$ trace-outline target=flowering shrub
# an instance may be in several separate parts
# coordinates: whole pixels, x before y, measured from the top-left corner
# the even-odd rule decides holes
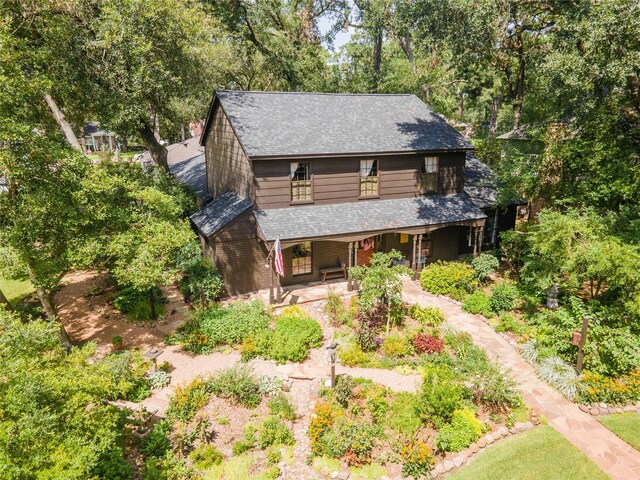
[[[475,441],[479,439],[483,432],[483,426],[481,421],[475,417],[474,413],[466,408],[462,410],[456,410],[453,414],[451,423],[444,426],[437,435],[435,442],[439,450],[446,451],[457,452],[462,450]]]
[[[323,402],[318,402],[314,409],[308,431],[308,435],[311,441],[311,450],[313,455],[318,456],[323,455],[323,450],[322,439],[325,433],[330,430],[332,425],[338,414],[330,404]]]
[[[490,280],[491,275],[499,268],[499,260],[495,255],[488,253],[482,253],[474,258],[471,262],[473,269],[479,282],[484,283]]]
[[[324,433],[321,440],[322,450],[325,455],[335,458],[343,458],[350,465],[362,465],[371,461],[371,454],[376,442],[376,438],[381,432],[380,428],[372,425],[365,421],[355,421],[346,417],[338,417],[331,429]]]
[[[423,269],[420,276],[421,287],[425,290],[435,294],[439,294],[448,295],[455,299],[460,300],[467,294],[473,292],[477,285],[473,269],[467,264],[459,262],[448,262],[438,261]]]
[[[442,351],[444,347],[444,340],[429,334],[422,333],[418,333],[414,336],[413,343],[414,347],[417,353],[422,354],[431,354],[438,353]]]
[[[170,401],[169,407],[167,411],[167,417],[176,419],[186,423],[191,420],[198,410],[206,405],[209,396],[206,383],[202,378],[197,378],[185,387],[179,386],[177,387],[173,396]]]
[[[402,473],[403,477],[407,477],[411,476],[415,478],[419,478],[427,475],[434,461],[431,449],[425,443],[418,441],[414,441],[402,447],[400,454],[402,461]]]
[[[578,386],[578,397],[581,402],[588,404],[598,402],[604,402],[609,404],[620,405],[638,401],[640,400],[640,367],[631,373],[617,378],[608,378],[596,373],[589,372],[585,372],[580,379]]]
[[[343,348],[339,350],[338,357],[341,364],[347,366],[360,366],[365,367],[370,364],[370,354],[364,352],[357,343],[353,343],[355,344],[350,344]]]
[[[411,354],[411,349],[405,337],[398,335],[388,335],[384,340],[382,347],[383,352],[386,356],[395,357],[402,357]]]

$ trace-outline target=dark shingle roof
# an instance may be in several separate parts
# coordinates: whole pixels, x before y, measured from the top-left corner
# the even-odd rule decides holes
[[[467,153],[465,165],[465,171],[464,175],[465,179],[465,191],[479,208],[491,208],[496,206],[497,202],[497,179],[492,169],[483,163],[472,154]]]
[[[234,220],[253,206],[252,200],[242,198],[232,192],[227,192],[211,202],[190,217],[193,222],[204,236],[208,237],[218,232]]]
[[[204,153],[199,155],[170,165],[169,167],[170,171],[176,178],[179,182],[185,185],[199,197],[206,199],[209,198],[207,187],[205,157]]]
[[[471,144],[443,119],[414,95],[335,94],[263,92],[218,91],[217,96],[249,157],[353,154],[471,149]]]
[[[433,195],[415,198],[384,200],[371,200],[352,203],[290,207],[255,211],[256,218],[267,242],[274,240],[279,236],[281,240],[305,239],[338,235],[344,235],[385,230],[395,230],[454,222],[460,222],[486,218],[485,214],[472,202],[468,195],[467,194]]]

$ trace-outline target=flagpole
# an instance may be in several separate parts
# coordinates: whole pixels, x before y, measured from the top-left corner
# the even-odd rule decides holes
[[[270,283],[269,300],[269,304],[272,304],[271,305],[275,303],[274,292],[274,268],[273,261],[274,263],[273,257],[271,254],[273,251],[273,245],[272,248],[272,249],[269,255],[270,273]],[[275,241],[274,244],[272,244],[275,245]]]

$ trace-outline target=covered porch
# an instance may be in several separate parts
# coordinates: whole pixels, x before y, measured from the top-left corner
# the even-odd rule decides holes
[[[447,195],[385,201],[363,202],[349,204],[309,206],[255,212],[266,251],[271,252],[276,239],[280,239],[284,272],[282,278],[275,273],[273,253],[268,257],[270,273],[269,303],[282,303],[284,290],[323,283],[330,279],[342,279],[348,292],[356,288],[347,273],[350,267],[368,264],[374,253],[396,250],[403,254],[405,264],[417,274],[429,263],[439,260],[456,260],[461,253],[462,245],[477,254],[481,249],[486,216],[464,195]]]

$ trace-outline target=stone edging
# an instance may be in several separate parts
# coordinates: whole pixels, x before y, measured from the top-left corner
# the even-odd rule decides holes
[[[580,410],[593,416],[600,416],[612,414],[635,413],[640,413],[640,400],[634,404],[630,404],[623,406],[612,406],[605,403],[594,403],[591,405],[587,405],[579,404],[578,406]]]
[[[466,449],[460,452],[450,453],[442,460],[435,464],[432,468],[431,472],[434,478],[441,478],[457,469],[462,467],[473,459],[477,453],[489,445],[509,436],[528,431],[534,428],[535,424],[529,421],[527,422],[519,422],[510,428],[503,426],[499,428],[495,431],[484,435],[476,442],[472,444]]]

